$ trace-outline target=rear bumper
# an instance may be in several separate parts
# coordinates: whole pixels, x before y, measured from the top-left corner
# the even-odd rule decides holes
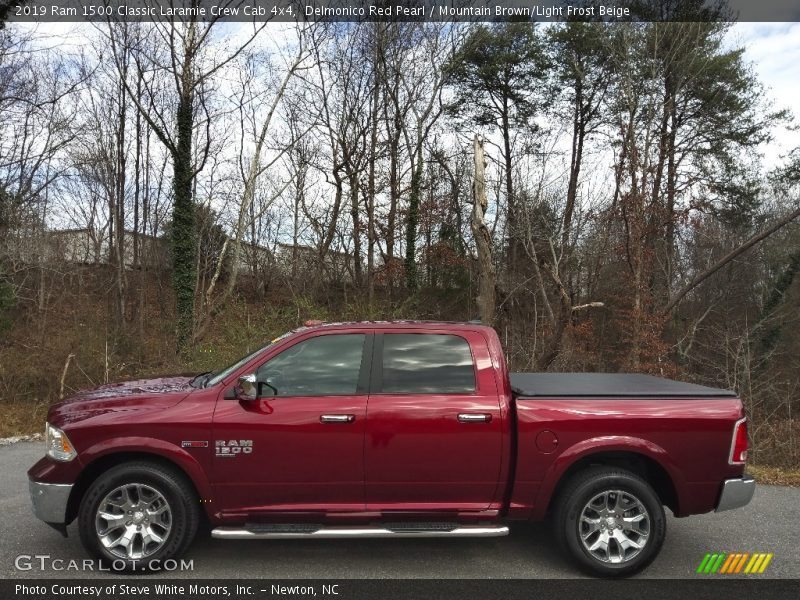
[[[32,503],[33,511],[36,517],[49,524],[64,524],[66,520],[67,505],[73,485],[69,484],[60,484],[44,483],[29,479],[29,489]]]
[[[751,500],[754,494],[755,488],[755,480],[749,476],[744,476],[740,478],[727,479],[723,482],[721,494],[715,510],[718,512],[739,508],[748,504]]]

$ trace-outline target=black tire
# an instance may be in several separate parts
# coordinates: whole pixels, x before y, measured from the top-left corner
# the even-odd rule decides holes
[[[199,502],[193,487],[184,475],[175,469],[152,462],[137,461],[121,464],[112,468],[94,481],[82,498],[78,516],[79,532],[82,544],[91,555],[99,559],[104,567],[125,571],[146,571],[164,566],[164,561],[182,556],[188,548],[196,534],[200,517]],[[169,530],[160,545],[153,552],[135,559],[124,558],[103,546],[96,530],[96,520],[99,507],[109,494],[122,486],[140,484],[146,489],[156,491],[166,501],[169,512]]]
[[[666,519],[662,502],[649,484],[638,475],[624,469],[599,466],[588,468],[575,474],[566,484],[555,500],[554,526],[556,539],[562,550],[584,571],[595,576],[612,577],[626,577],[639,572],[649,565],[659,553],[666,535]],[[649,532],[642,549],[628,559],[618,563],[606,562],[588,550],[581,539],[580,518],[584,509],[591,500],[606,492],[612,492],[612,499],[616,498],[615,489],[626,493],[626,501],[630,501],[629,494],[646,508]],[[614,540],[610,545],[618,556],[627,552]],[[587,544],[593,541],[595,537],[588,540]]]

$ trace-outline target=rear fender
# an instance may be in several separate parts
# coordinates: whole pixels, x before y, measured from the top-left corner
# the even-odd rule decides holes
[[[558,456],[545,474],[538,492],[531,516],[532,521],[544,518],[553,494],[562,478],[569,468],[578,461],[594,454],[606,452],[624,452],[643,455],[657,462],[667,473],[671,479],[680,503],[682,491],[685,487],[683,477],[680,470],[663,448],[652,442],[644,439],[627,436],[601,436],[582,441],[572,446]]]

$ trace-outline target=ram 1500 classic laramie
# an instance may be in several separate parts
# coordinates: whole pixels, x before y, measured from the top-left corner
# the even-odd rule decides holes
[[[489,327],[471,323],[383,322],[324,324],[316,322],[282,336],[222,371],[191,377],[175,377],[104,385],[51,406],[46,425],[47,454],[28,471],[34,514],[66,535],[66,525],[77,518],[80,537],[90,554],[126,569],[181,556],[204,520],[218,539],[502,536],[514,521],[551,519],[559,546],[583,568],[595,574],[621,576],[640,571],[657,556],[665,536],[665,505],[678,517],[741,507],[750,501],[756,484],[744,474],[748,431],[741,401],[730,392],[643,375],[613,374],[509,374],[497,334]]]

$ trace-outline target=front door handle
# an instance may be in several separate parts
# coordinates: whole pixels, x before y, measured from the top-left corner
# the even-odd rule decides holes
[[[458,416],[458,421],[462,423],[468,423],[491,422],[491,415],[482,413],[459,413]]]
[[[355,415],[351,414],[330,414],[326,415],[320,415],[320,423],[349,423],[355,421]]]

